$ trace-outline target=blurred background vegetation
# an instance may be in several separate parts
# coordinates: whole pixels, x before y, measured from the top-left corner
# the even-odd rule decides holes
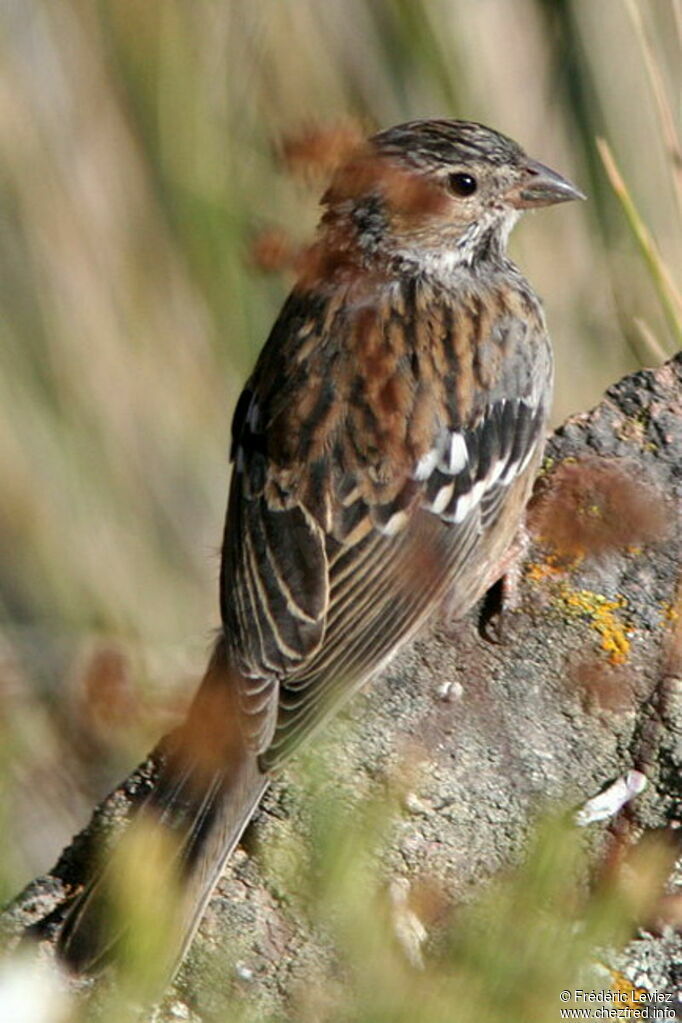
[[[228,437],[232,407],[291,281],[258,271],[251,254],[255,237],[272,224],[302,242],[315,227],[317,193],[283,171],[277,155],[283,140],[309,127],[358,120],[369,130],[413,117],[450,116],[480,120],[518,139],[529,153],[569,175],[591,200],[527,217],[513,238],[513,253],[546,303],[558,361],[555,421],[594,403],[608,384],[635,367],[657,363],[679,347],[679,339],[600,161],[595,137],[607,139],[640,213],[672,275],[682,266],[681,165],[674,137],[680,113],[680,0],[143,0],[4,0],[0,10],[0,813],[0,889],[9,895],[22,880],[47,867],[72,832],[86,820],[88,807],[173,719],[201,673],[217,615],[218,554],[228,481]]]

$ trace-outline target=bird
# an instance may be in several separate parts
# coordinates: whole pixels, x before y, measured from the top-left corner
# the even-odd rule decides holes
[[[140,812],[177,838],[176,867],[183,894],[182,918],[171,956],[176,966],[187,950],[215,884],[273,776],[311,735],[435,616],[462,617],[499,578],[525,509],[542,455],[553,390],[553,356],[541,302],[507,252],[508,236],[523,211],[586,197],[570,180],[532,158],[511,138],[474,121],[425,118],[382,130],[357,146],[333,175],[322,200],[322,214],[316,237],[299,263],[298,278],[271,331],[233,413],[231,456],[233,466],[223,540],[220,580],[221,628],[202,683],[183,724],[169,743],[158,781]],[[59,935],[58,954],[75,973],[95,973],[114,958],[126,924],[109,920],[103,895],[112,866],[106,863],[74,898]]]

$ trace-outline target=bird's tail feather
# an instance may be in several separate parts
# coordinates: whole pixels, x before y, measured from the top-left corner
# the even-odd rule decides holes
[[[230,683],[224,652],[219,644],[185,725],[177,732],[153,791],[136,813],[136,820],[166,842],[164,848],[172,851],[172,871],[180,892],[179,922],[174,937],[169,938],[167,975],[171,977],[191,942],[215,883],[262,797],[269,781],[259,768],[256,755],[246,749],[240,737],[234,706],[234,687]],[[58,940],[58,954],[68,967],[79,974],[96,974],[113,959],[127,940],[126,920],[111,910],[111,892],[116,886],[116,871],[121,869],[114,853],[78,896],[65,918]],[[130,884],[135,885],[135,866],[132,862]]]

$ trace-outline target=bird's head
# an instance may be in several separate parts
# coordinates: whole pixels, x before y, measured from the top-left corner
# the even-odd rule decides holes
[[[402,124],[374,135],[338,169],[323,200],[326,210],[322,223],[324,231],[344,237],[344,231],[369,262],[397,258],[426,267],[430,264],[450,268],[503,257],[507,238],[521,211],[585,197],[571,182],[546,166],[528,157],[515,141],[478,123],[453,120],[420,120]]]

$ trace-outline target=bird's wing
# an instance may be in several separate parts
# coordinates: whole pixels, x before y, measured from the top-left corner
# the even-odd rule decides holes
[[[222,605],[227,639],[243,678],[242,704],[249,743],[260,752],[263,766],[275,766],[351,692],[411,636],[456,582],[485,535],[495,528],[509,492],[527,471],[543,440],[548,380],[547,347],[540,313],[536,325],[515,315],[469,318],[469,337],[455,324],[447,298],[426,300],[413,290],[379,301],[312,308],[296,295],[285,308],[234,416],[234,470],[224,545]]]

